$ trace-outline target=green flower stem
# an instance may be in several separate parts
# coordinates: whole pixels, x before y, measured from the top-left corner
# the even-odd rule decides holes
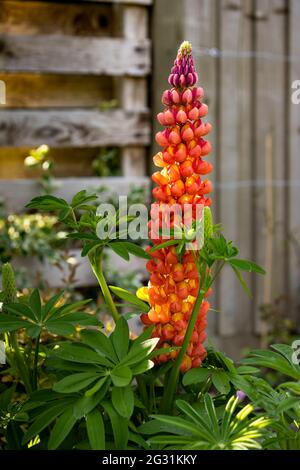
[[[199,291],[192,313],[181,349],[179,355],[178,355],[173,368],[171,370],[167,384],[165,388],[161,407],[163,412],[166,414],[170,414],[172,410],[174,401],[174,396],[177,389],[180,370],[180,366],[185,354],[191,338],[197,319],[200,307],[205,297],[206,293],[212,285],[221,271],[225,264],[225,261],[217,262],[217,266],[215,274],[211,280],[207,284],[204,280],[204,289]]]
[[[91,251],[89,255],[88,255],[91,266],[94,273],[98,281],[102,291],[106,304],[109,308],[112,316],[116,323],[120,316],[115,305],[108,287],[103,272],[102,266],[103,252],[102,248],[101,251],[97,250]]]
[[[194,305],[192,313],[180,351],[174,364],[174,366],[171,370],[170,375],[165,388],[162,403],[162,409],[165,414],[170,414],[172,410],[174,401],[174,396],[177,389],[178,382],[180,370],[180,366],[185,354],[191,338],[197,319],[199,311],[205,295],[206,291],[200,290]]]

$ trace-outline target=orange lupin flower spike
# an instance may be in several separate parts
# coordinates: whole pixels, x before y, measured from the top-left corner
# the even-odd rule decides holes
[[[208,106],[201,101],[204,95],[203,88],[194,86],[198,79],[193,60],[191,43],[183,42],[180,47],[169,77],[169,82],[172,88],[163,93],[162,102],[165,106],[164,110],[158,114],[157,119],[165,129],[157,133],[156,142],[163,148],[154,158],[154,164],[161,169],[153,174],[152,179],[157,186],[153,190],[154,203],[152,209],[160,207],[162,203],[169,206],[190,203],[195,210],[197,203],[208,207],[212,200],[207,196],[212,190],[212,184],[206,177],[213,169],[213,165],[204,158],[211,152],[211,144],[203,138],[211,131],[212,126],[202,120],[208,113]],[[155,325],[153,336],[161,338],[157,347],[180,346],[184,339],[188,322],[192,312],[201,281],[192,253],[186,251],[181,259],[177,254],[174,246],[170,246],[151,252],[151,260],[146,264],[151,277],[148,286],[149,313],[141,316],[142,322],[146,325]],[[194,330],[181,367],[182,373],[193,367],[199,367],[206,356],[206,351],[203,345],[206,337],[206,316],[210,306],[207,300],[202,302]],[[177,359],[178,350],[155,358],[158,364]],[[155,246],[161,242],[159,235],[155,230],[151,231],[151,222],[149,223],[150,233],[157,235],[151,239]],[[159,217],[160,228],[164,227],[163,215]]]

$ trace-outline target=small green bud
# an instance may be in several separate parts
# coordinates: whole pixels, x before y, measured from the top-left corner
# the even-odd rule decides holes
[[[2,311],[5,311],[5,304],[10,303],[16,302],[17,296],[17,291],[15,281],[15,277],[13,269],[10,263],[5,263],[2,268],[2,300],[3,304]]]
[[[211,238],[212,238],[213,234],[213,223],[211,210],[208,206],[204,207],[204,240],[206,241]]]

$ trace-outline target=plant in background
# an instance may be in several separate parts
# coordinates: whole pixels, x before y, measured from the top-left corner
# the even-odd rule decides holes
[[[42,194],[51,194],[56,188],[56,186],[53,174],[54,168],[54,164],[53,160],[49,156],[50,148],[45,144],[35,149],[31,149],[28,156],[25,158],[24,163],[25,167],[29,168],[40,169],[41,171],[40,183],[42,191]]]
[[[66,241],[67,232],[60,230],[57,217],[52,215],[44,215],[38,214],[24,214],[20,215],[14,214],[9,214],[6,218],[0,219],[0,237],[1,241],[0,256],[1,262],[9,261],[17,256],[36,256],[41,260],[46,258],[53,262],[58,262],[60,259],[58,248],[62,249]]]
[[[163,94],[164,111],[157,118],[167,128],[156,137],[163,149],[153,160],[162,170],[152,176],[158,185],[154,190],[155,201],[151,210],[161,209],[156,230],[153,217],[149,223],[152,245],[146,249],[124,238],[123,222],[136,219],[119,213],[114,228],[115,238],[110,237],[110,215],[99,215],[96,209],[98,195],[82,190],[69,201],[49,195],[34,198],[28,205],[29,209],[56,213],[60,223],[66,225],[69,238],[82,245],[82,256],[87,256],[102,292],[106,310],[116,326],[108,336],[95,316],[79,311],[88,301],[63,305],[61,293],[42,304],[38,290],[34,290],[26,297],[16,297],[11,268],[5,267],[2,298],[4,302],[0,318],[0,332],[6,335],[10,362],[4,373],[13,375],[22,395],[11,387],[0,394],[4,409],[0,417],[0,427],[3,431],[4,448],[121,450],[130,449],[219,449],[300,448],[299,430],[300,424],[299,396],[300,367],[292,361],[292,348],[276,344],[271,351],[254,351],[238,367],[223,354],[210,347],[204,347],[206,317],[209,307],[207,300],[215,280],[225,264],[231,267],[245,290],[249,292],[240,272],[245,271],[263,274],[264,270],[252,262],[238,258],[238,249],[221,234],[220,226],[213,226],[209,197],[211,185],[206,176],[213,168],[205,159],[212,147],[203,138],[211,128],[201,120],[207,113],[207,106],[202,103],[203,89],[194,87],[197,80],[190,44],[185,42],[180,47],[169,81],[173,88]],[[131,255],[144,258],[150,274],[149,285],[139,289],[137,295],[119,286],[108,286],[103,270],[104,250],[110,250],[128,262]],[[164,219],[166,207],[189,205],[193,208],[187,225],[176,218]],[[267,367],[283,374],[289,378],[274,389],[259,374]],[[138,319],[142,312],[144,331],[134,339],[130,333],[127,320],[135,315]],[[22,333],[31,338],[29,349],[20,347],[17,336]],[[99,228],[109,227],[104,238],[96,236]],[[196,218],[198,208],[204,207],[201,221]],[[50,338],[46,344],[39,341],[46,332]],[[122,300],[121,304],[115,302],[115,296]],[[121,315],[125,305],[127,314]]]
[[[93,170],[96,176],[103,177],[113,176],[117,176],[121,175],[120,162],[119,153],[117,148],[101,148],[97,157],[93,160],[92,165]]]

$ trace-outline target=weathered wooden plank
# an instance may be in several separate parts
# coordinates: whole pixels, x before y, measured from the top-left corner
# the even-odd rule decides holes
[[[266,268],[267,274],[262,278],[257,276],[254,283],[255,325],[256,332],[261,334],[266,331],[267,325],[261,321],[260,307],[264,304],[272,302],[276,296],[284,293],[286,276],[285,267],[285,212],[286,202],[283,182],[285,175],[285,131],[284,127],[286,103],[285,85],[286,64],[283,58],[287,51],[285,47],[286,2],[282,0],[275,0],[271,2],[263,0],[258,2],[255,27],[256,47],[260,54],[270,55],[271,59],[257,58],[255,62],[256,69],[255,88],[255,118],[256,126],[255,130],[254,149],[255,158],[254,173],[256,187],[254,193],[254,255],[255,261]],[[272,55],[277,59],[272,60]]]
[[[121,177],[101,178],[56,178],[57,189],[55,191],[56,196],[71,200],[75,193],[83,189],[98,191],[100,187],[105,189],[103,195],[116,195],[114,196],[128,195],[131,191],[133,187],[142,187],[149,190],[149,178],[145,177],[129,177],[125,178]],[[16,211],[21,212],[29,201],[40,193],[40,186],[38,180],[26,180],[22,179],[18,180],[10,180],[0,179],[0,196],[4,201],[6,209],[12,212]]]
[[[217,160],[218,147],[217,142],[218,138],[217,111],[219,100],[219,91],[217,85],[217,76],[218,58],[202,54],[202,48],[210,48],[217,47],[217,37],[218,33],[217,16],[218,2],[215,0],[188,0],[183,3],[182,17],[184,20],[184,29],[182,35],[182,39],[187,38],[191,41],[193,48],[193,53],[197,68],[199,77],[199,85],[203,87],[205,91],[205,96],[204,100],[209,106],[208,120],[213,126],[213,131],[208,137],[213,146],[213,152],[209,155],[209,159],[215,166],[213,174],[209,176],[216,188]],[[208,329],[210,337],[214,337],[217,332],[217,327],[219,314],[215,312],[210,312]],[[217,218],[217,207],[218,203],[216,195],[216,191],[213,192],[213,206],[212,208],[215,219]],[[217,308],[217,297],[215,288],[211,302],[213,307]],[[177,52],[174,49],[173,54]]]
[[[148,12],[146,8],[134,6],[125,6],[122,12],[123,37],[128,40],[134,39],[144,41],[148,36]],[[142,78],[137,79],[130,77],[124,77],[121,84],[121,100],[122,108],[127,111],[142,110],[146,108],[147,104],[147,84],[146,79]],[[125,147],[122,152],[122,172],[125,177],[133,172],[135,176],[141,176],[145,174],[146,170],[146,149],[141,147]]]
[[[37,146],[45,143],[52,147],[81,146],[105,146],[114,145],[118,146],[135,145],[148,145],[150,141],[150,128],[147,114],[130,112],[119,110],[100,112],[102,111],[89,111],[76,109],[72,111],[58,110],[39,111],[31,110],[5,110],[0,113],[0,146],[12,147],[23,146]]]
[[[251,50],[251,21],[243,10],[245,3],[240,0],[231,1],[222,0],[221,7],[221,51],[231,51],[232,57],[222,56],[220,65],[221,69],[220,124],[220,143],[218,167],[219,183],[218,195],[221,220],[226,238],[231,240],[240,248],[241,256],[247,258],[251,257],[251,239],[250,235],[251,219],[251,195],[249,186],[242,184],[250,180],[251,173],[251,96],[250,92],[251,66],[249,59],[237,58],[240,53]],[[251,304],[240,286],[232,269],[228,265],[221,274],[219,288],[219,306],[220,310],[219,323],[219,334],[223,337],[252,331]]]
[[[25,71],[56,73],[99,74],[121,76],[126,74],[132,76],[142,77],[148,74],[150,70],[150,41],[146,39],[142,40],[129,40],[113,38],[76,37],[60,35],[44,35],[28,36],[0,34],[0,71]]]
[[[17,34],[26,35],[62,33],[70,35],[82,36],[111,36],[113,29],[113,17],[111,5],[95,4],[84,4],[67,2],[69,4],[45,1],[40,2],[30,1],[25,2],[21,1],[9,0],[11,1],[1,1],[0,16],[0,32],[8,34]]]
[[[60,148],[51,148],[49,152],[49,157],[54,163],[54,170],[53,172],[56,177],[83,176],[95,176],[95,172],[93,166],[93,161],[99,158],[100,152],[100,147],[64,147]],[[24,166],[24,159],[29,155],[30,147],[0,147],[0,179],[33,178],[41,176],[41,171],[36,168],[29,168]],[[119,163],[121,169],[121,160]]]
[[[18,108],[73,107],[95,107],[99,105],[103,102],[112,100],[114,93],[113,82],[109,76],[79,75],[66,75],[30,73],[0,73],[0,80],[4,81],[6,85],[6,104],[1,108]]]
[[[290,154],[288,175],[289,179],[289,222],[288,231],[293,241],[289,243],[289,272],[290,294],[292,302],[293,312],[293,316],[297,321],[299,300],[300,272],[300,210],[299,206],[300,196],[300,104],[295,104],[289,100],[289,125],[290,123],[289,146]],[[295,81],[300,79],[300,64],[299,60],[300,54],[299,28],[300,20],[300,2],[297,0],[290,0],[289,31],[290,35],[289,39],[291,60],[289,77],[291,84]],[[288,92],[296,93],[295,88]]]

